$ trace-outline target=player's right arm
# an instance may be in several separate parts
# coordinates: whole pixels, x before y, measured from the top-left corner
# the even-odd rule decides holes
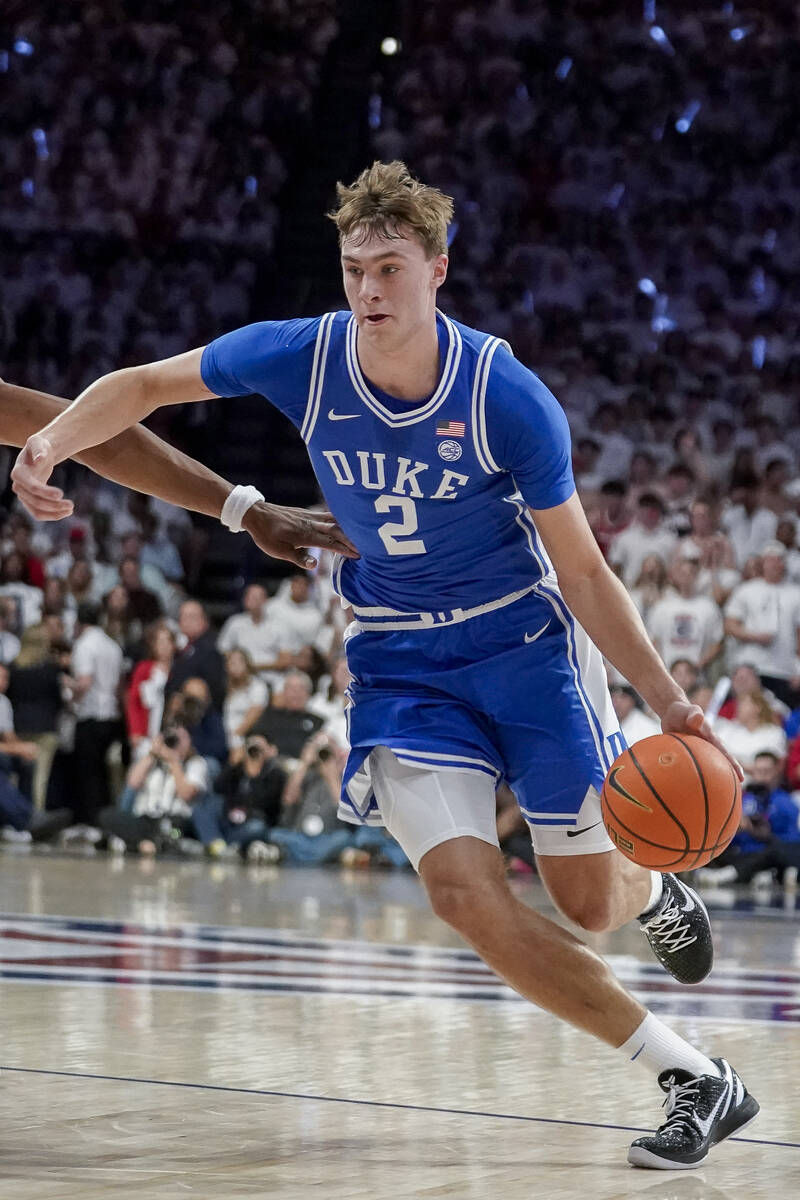
[[[142,426],[137,425],[77,455],[77,459],[105,478],[188,509],[218,518],[233,485],[200,463],[176,449]],[[282,507],[262,501],[246,513],[243,524],[263,552],[307,567],[315,563],[303,550],[309,546],[329,547],[348,558],[356,555],[355,548],[344,536],[329,513]],[[67,400],[0,381],[0,443],[23,447],[45,423],[55,424],[55,419],[68,408]],[[42,519],[58,519],[71,513],[72,503],[64,498],[60,489],[44,486],[21,455],[15,467],[14,489],[33,516]]]
[[[89,386],[67,409],[57,415],[37,433],[28,438],[12,471],[14,489],[26,505],[36,504],[39,510],[34,514],[43,519],[56,519],[69,513],[68,503],[58,490],[48,486],[47,482],[57,464],[89,448],[105,442],[138,423],[161,406],[209,399],[213,394],[204,384],[200,369],[203,347],[162,361],[116,371],[102,377]]]

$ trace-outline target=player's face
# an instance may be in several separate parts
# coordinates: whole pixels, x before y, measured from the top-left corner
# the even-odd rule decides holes
[[[364,242],[356,231],[343,242],[341,254],[345,294],[358,324],[360,337],[367,337],[376,348],[393,349],[434,319],[437,291],[446,277],[448,259],[445,254],[428,258],[421,243],[415,236],[390,238],[374,235]]]

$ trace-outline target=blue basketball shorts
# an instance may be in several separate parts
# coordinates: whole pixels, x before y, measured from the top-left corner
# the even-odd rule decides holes
[[[348,713],[351,750],[345,772],[339,816],[354,823],[384,824],[370,774],[369,754],[377,746],[388,746],[400,762],[427,770],[482,773],[492,789],[503,779],[509,784],[537,843],[536,830],[574,830],[590,789],[595,799],[610,765],[626,745],[611,702],[601,655],[569,611],[555,585],[543,581],[514,602],[468,618],[426,627],[374,629],[356,621],[347,635],[346,654],[353,677]],[[600,821],[597,804],[580,815]]]

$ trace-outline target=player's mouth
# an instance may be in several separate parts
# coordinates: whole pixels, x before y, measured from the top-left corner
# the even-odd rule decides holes
[[[388,314],[377,313],[379,314],[366,314],[366,322],[372,326],[378,326],[384,323],[390,319]]]

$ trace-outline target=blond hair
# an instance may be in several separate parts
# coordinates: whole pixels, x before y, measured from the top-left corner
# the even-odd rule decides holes
[[[438,189],[423,184],[412,176],[404,163],[398,160],[386,164],[376,160],[371,167],[364,169],[351,186],[337,183],[338,206],[326,215],[337,225],[340,244],[358,230],[354,245],[361,245],[375,235],[391,239],[404,237],[410,230],[421,242],[428,258],[447,253],[447,227],[453,216],[453,200]]]

